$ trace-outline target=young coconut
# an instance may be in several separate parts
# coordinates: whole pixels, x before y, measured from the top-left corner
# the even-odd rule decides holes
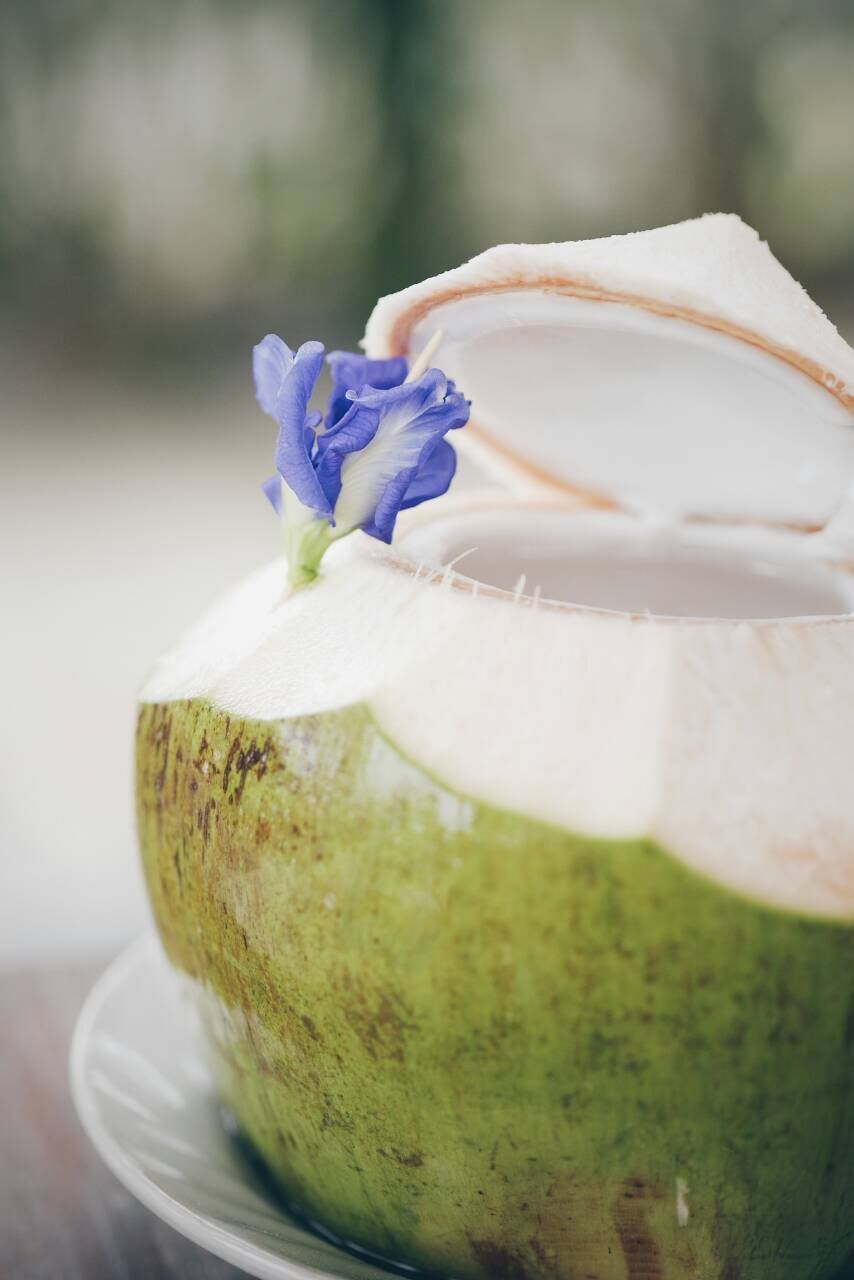
[[[377,304],[365,340],[372,361],[412,360],[439,329],[438,362],[471,396],[473,420],[460,435],[521,492],[456,498],[405,517],[393,549],[358,534],[329,548],[318,580],[283,599],[284,565],[269,565],[228,596],[156,670],[143,694],[138,737],[139,828],[149,892],[167,953],[198,991],[224,1096],[296,1211],[382,1256],[460,1277],[770,1280],[834,1277],[851,1253],[854,1202],[854,591],[849,489],[854,478],[854,353],[754,234],[737,219],[720,215],[654,231],[577,244],[503,247]],[[324,441],[306,441],[297,463],[322,478],[310,519],[334,520],[347,487],[323,489]],[[464,413],[446,379],[431,391],[449,430]],[[395,415],[351,381],[349,401],[376,408],[375,442]],[[407,397],[400,363],[384,386]]]

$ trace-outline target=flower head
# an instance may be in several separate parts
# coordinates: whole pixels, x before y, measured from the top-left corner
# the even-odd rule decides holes
[[[320,414],[308,408],[323,362],[324,349],[319,342],[306,342],[295,353],[276,335],[269,335],[253,349],[256,396],[261,407],[277,421],[276,473],[264,486],[265,493],[284,518],[292,584],[299,585],[315,578],[321,556],[332,542],[358,528],[389,543],[399,511],[446,492],[457,466],[454,451],[444,438],[447,432],[465,425],[470,405],[440,370],[432,368],[408,382],[405,359],[373,360],[351,353],[333,351],[327,358],[333,384],[322,429]]]

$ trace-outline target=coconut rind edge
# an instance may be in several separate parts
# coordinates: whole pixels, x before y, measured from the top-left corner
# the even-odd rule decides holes
[[[727,335],[769,353],[796,368],[831,393],[847,409],[854,412],[854,351],[807,293],[775,257],[758,233],[732,214],[707,214],[700,218],[651,230],[590,240],[538,245],[498,245],[460,266],[380,299],[369,319],[362,345],[371,357],[408,354],[411,336],[417,323],[436,308],[462,298],[524,289],[558,293],[580,299],[633,305],[660,316],[687,321]]]

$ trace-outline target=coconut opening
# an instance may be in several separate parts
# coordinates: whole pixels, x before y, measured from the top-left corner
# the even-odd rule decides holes
[[[754,520],[818,529],[836,513],[854,476],[854,421],[848,410],[818,382],[770,351],[709,327],[633,305],[585,299],[560,293],[520,289],[452,299],[434,308],[414,328],[410,351],[416,353],[439,327],[444,333],[438,361],[472,399],[470,442],[501,479],[529,484],[532,479],[597,495],[622,508],[685,518]]]
[[[854,610],[854,580],[805,554],[798,536],[744,526],[655,525],[620,513],[519,507],[500,511],[474,511],[430,521],[407,534],[396,548],[408,562],[439,570],[450,564],[459,579],[514,596],[633,615],[646,614],[662,618],[766,620],[845,616]]]

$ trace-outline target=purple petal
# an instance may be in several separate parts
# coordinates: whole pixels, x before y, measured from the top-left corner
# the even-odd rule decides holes
[[[436,369],[430,369],[414,382],[401,384],[388,389],[378,388],[368,384],[353,398],[360,403],[379,408],[384,418],[393,416],[412,420],[433,405],[441,405],[447,395],[448,383],[443,373]]]
[[[456,470],[456,453],[444,439],[433,439],[428,440],[417,463],[394,476],[380,496],[371,519],[361,527],[369,534],[387,543],[391,541],[397,517],[400,511],[439,496],[447,491]]]
[[[311,452],[314,441],[313,432],[306,428],[311,419],[308,413],[308,405],[323,363],[324,348],[317,342],[307,342],[300,347],[278,391],[275,413],[279,426],[275,457],[277,471],[302,504],[322,516],[331,517],[332,508],[321,487],[312,463]]]
[[[282,479],[277,472],[262,483],[261,488],[277,515],[281,516],[283,512],[282,485]]]
[[[329,397],[325,422],[327,429],[333,428],[349,410],[350,402],[346,395],[348,391],[360,392],[366,385],[381,389],[393,388],[403,383],[407,373],[407,360],[402,357],[387,359],[370,359],[355,353],[340,351],[331,351],[326,358],[332,376],[333,386]]]
[[[342,488],[341,470],[345,459],[352,453],[363,450],[375,436],[380,422],[380,412],[376,408],[348,401],[348,411],[337,424],[333,432],[321,434],[318,439],[315,463],[319,482],[332,508],[338,500]]]
[[[437,370],[430,370],[415,382],[384,391],[368,387],[353,404],[379,413],[379,424],[368,443],[342,460],[339,491],[333,517],[342,530],[361,526],[373,535],[386,541],[390,540],[396,518],[411,486],[444,435],[468,421],[469,405],[456,391],[447,394],[447,379]],[[440,456],[434,486],[425,478],[424,490],[416,487],[410,496],[409,506],[443,491],[450,479],[448,455]]]
[[[441,439],[427,458],[423,460],[406,490],[399,509],[407,509],[442,495],[447,491],[455,475],[457,464],[457,456],[455,450],[446,440]]]
[[[253,370],[257,400],[263,411],[275,418],[277,399],[283,382],[294,363],[294,354],[278,335],[269,334],[253,348]]]

